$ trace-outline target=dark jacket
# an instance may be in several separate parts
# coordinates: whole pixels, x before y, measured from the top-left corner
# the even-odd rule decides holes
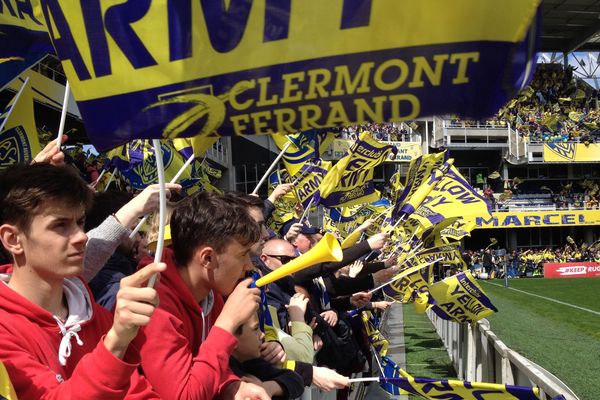
[[[232,371],[240,378],[248,374],[252,375],[263,381],[275,381],[282,389],[285,395],[272,397],[280,400],[289,399],[295,399],[301,396],[304,390],[304,382],[301,376],[295,372],[290,370],[278,368],[260,358],[249,360],[242,363],[230,356],[229,365]]]

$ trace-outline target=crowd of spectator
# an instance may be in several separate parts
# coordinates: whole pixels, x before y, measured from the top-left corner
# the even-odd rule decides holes
[[[565,68],[557,64],[539,64],[532,82],[494,116],[484,121],[468,120],[462,120],[457,117],[452,118],[450,124],[457,127],[506,127],[508,122],[519,131],[522,136],[529,142],[571,142],[590,143],[600,141],[600,111],[598,107],[600,92],[584,82],[573,77],[573,67],[569,66]]]
[[[600,262],[600,246],[599,242],[591,243],[582,243],[578,245],[568,236],[566,245],[558,247],[520,248],[515,250],[495,249],[466,250],[463,254],[463,258],[475,275],[480,276],[484,272],[486,277],[503,277],[505,272],[511,278],[543,276],[543,264],[547,262],[554,262],[561,263],[589,261],[594,262]]]
[[[320,262],[269,284],[263,294],[251,281],[274,271],[312,249],[322,237],[321,230],[292,219],[277,232],[267,230],[266,221],[280,198],[293,189],[291,184],[278,185],[266,200],[240,193],[214,193],[202,191],[183,199],[175,194],[183,189],[177,184],[167,184],[170,202],[169,231],[160,264],[152,262],[157,226],[148,226],[146,234],[131,232],[142,216],[157,212],[159,185],[151,185],[136,195],[122,191],[92,192],[90,183],[96,176],[89,173],[83,152],[67,155],[50,142],[31,165],[16,165],[0,173],[1,236],[0,289],[0,355],[19,398],[63,397],[75,391],[85,398],[106,398],[111,391],[146,398],[217,398],[298,399],[306,387],[313,385],[324,390],[338,389],[340,398],[349,390],[348,376],[365,371],[379,372],[371,366],[369,338],[356,309],[377,313],[391,306],[379,293],[368,293],[398,273],[397,256],[373,261],[364,260],[389,242],[389,233],[379,232],[344,250],[341,262]],[[160,272],[162,277],[153,288],[145,286],[149,277]]]
[[[417,128],[416,122],[407,122],[402,124],[390,123],[368,123],[357,125],[350,125],[339,128],[341,138],[351,140],[356,140],[362,131],[367,131],[372,133],[374,138],[381,141],[411,141],[411,131]]]

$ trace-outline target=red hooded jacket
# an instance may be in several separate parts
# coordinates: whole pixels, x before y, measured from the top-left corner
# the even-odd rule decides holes
[[[213,325],[222,310],[224,302],[221,295],[212,293],[200,306],[178,273],[171,249],[165,248],[162,261],[167,264],[167,269],[161,275],[160,282],[156,288],[160,297],[160,304],[143,333],[139,334],[142,362],[142,370],[156,391],[165,399],[170,400],[202,399],[207,400],[216,397],[226,385],[239,379],[229,368],[229,358],[237,345],[237,339],[230,333]],[[140,268],[154,261],[148,257],[141,261]]]
[[[104,347],[103,338],[112,325],[113,318],[110,313],[92,301],[88,287],[78,278],[68,278],[64,280],[64,291],[69,307],[69,316],[64,324],[56,320],[50,312],[33,303],[10,288],[6,283],[10,279],[11,265],[0,266],[0,358],[4,363],[19,399],[101,399],[105,400],[122,399],[158,399],[158,395],[150,388],[149,382],[136,371],[140,361],[138,353],[132,344],[122,360],[117,358]]]

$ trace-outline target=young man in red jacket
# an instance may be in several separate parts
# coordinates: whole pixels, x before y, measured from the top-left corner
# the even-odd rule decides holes
[[[152,264],[122,281],[117,297],[115,317],[92,301],[90,292],[80,276],[83,270],[84,251],[87,239],[83,229],[85,211],[92,194],[72,168],[39,163],[31,166],[14,166],[0,173],[0,240],[13,259],[13,264],[0,267],[0,358],[5,365],[18,397],[22,399],[139,399],[158,398],[146,379],[138,374],[139,356],[136,348],[130,344],[137,334],[139,327],[147,324],[158,302],[157,292],[153,289],[142,287],[151,275],[165,269],[164,264]]]
[[[258,310],[259,289],[249,287],[252,280],[248,279],[238,283],[251,268],[250,249],[260,238],[260,229],[244,207],[232,200],[214,193],[201,192],[180,202],[175,208],[170,221],[172,248],[166,248],[162,260],[168,265],[157,287],[161,300],[160,305],[149,324],[141,335],[144,339],[141,351],[143,372],[154,388],[163,398],[176,400],[195,399],[208,400],[217,397],[232,399],[269,399],[267,393],[259,386],[241,381],[228,367],[229,358],[237,345],[237,340],[233,333]],[[152,260],[144,259],[141,266]],[[224,304],[222,296],[229,296]]]

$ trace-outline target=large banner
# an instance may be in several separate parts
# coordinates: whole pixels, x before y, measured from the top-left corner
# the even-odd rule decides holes
[[[544,162],[553,163],[559,163],[582,162],[580,163],[600,162],[600,144],[596,144],[564,143],[545,143],[544,146],[543,156]]]
[[[413,120],[422,116],[452,113],[480,117],[493,114],[527,83],[534,71],[537,32],[534,20],[541,0],[505,0],[501,2],[474,0],[428,0],[416,1],[380,0],[276,0],[122,1],[40,0],[51,38],[62,62],[85,122],[89,137],[100,151],[113,147],[133,138],[170,138],[218,132],[224,135],[287,133],[352,123]]]
[[[480,216],[476,217],[476,229],[505,228],[520,228],[543,227],[571,226],[592,225],[600,225],[600,210],[557,210],[555,211],[521,211],[499,212],[493,212],[491,218]]]
[[[39,0],[2,0],[0,4],[0,91],[4,89],[5,85],[48,54],[54,52],[44,21]]]
[[[600,263],[596,262],[574,262],[570,263],[544,263],[544,278],[571,278],[594,277],[600,277]]]
[[[397,150],[397,154],[390,153],[386,162],[409,162],[422,155],[422,148],[420,143],[411,142],[389,141],[381,141],[381,143],[394,146]],[[349,148],[351,147],[354,141],[346,139],[335,139],[332,144],[333,159],[338,159],[344,156]]]

